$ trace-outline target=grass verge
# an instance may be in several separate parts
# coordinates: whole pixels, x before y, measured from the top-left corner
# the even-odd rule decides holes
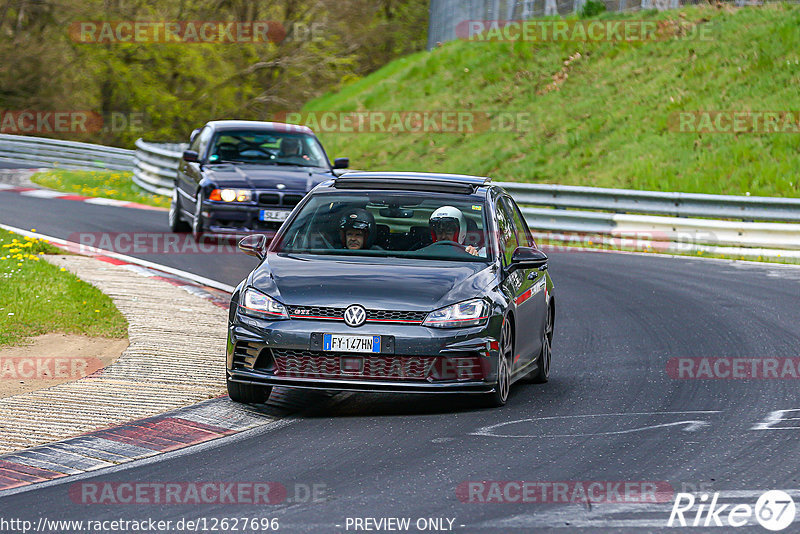
[[[89,171],[53,169],[34,174],[30,179],[35,183],[51,189],[92,197],[101,197],[134,202],[160,207],[169,207],[170,200],[166,197],[150,194],[142,191],[132,180],[132,173],[123,171]]]
[[[520,113],[529,120],[510,129],[471,133],[340,133],[317,131],[330,156],[350,156],[353,168],[375,170],[411,170],[488,175],[495,180],[721,194],[800,197],[800,153],[797,149],[798,133],[747,131],[736,133],[685,133],[674,120],[680,112],[711,111],[735,112],[762,111],[791,112],[798,121],[797,88],[800,82],[800,5],[772,3],[761,7],[736,8],[729,4],[673,10],[599,15],[600,20],[641,20],[657,22],[662,40],[639,42],[579,41],[499,42],[452,41],[436,49],[402,58],[334,94],[329,94],[307,103],[303,112],[400,111],[460,111]]]
[[[41,255],[64,253],[43,240],[25,237],[0,229],[0,347],[20,344],[30,337],[52,332],[83,334],[88,336],[124,339],[127,335],[127,322],[109,297],[96,288],[63,269],[42,260]]]

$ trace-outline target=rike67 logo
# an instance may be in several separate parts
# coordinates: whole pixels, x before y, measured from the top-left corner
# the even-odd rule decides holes
[[[747,525],[759,524],[770,531],[782,531],[792,524],[795,518],[796,510],[794,501],[788,493],[778,490],[772,490],[764,493],[760,496],[754,506],[747,504],[718,504],[720,493],[714,493],[709,501],[709,495],[704,493],[697,498],[692,493],[677,493],[667,526],[694,527],[741,527]]]

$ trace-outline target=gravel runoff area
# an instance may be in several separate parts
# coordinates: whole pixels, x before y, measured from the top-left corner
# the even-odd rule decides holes
[[[151,416],[225,394],[224,369],[227,311],[185,290],[124,265],[115,265],[92,258],[76,256],[42,256],[47,260],[72,272],[85,281],[94,285],[110,297],[129,323],[129,346],[112,365],[81,379],[41,390],[0,399],[0,454],[45,444],[112,425]]]

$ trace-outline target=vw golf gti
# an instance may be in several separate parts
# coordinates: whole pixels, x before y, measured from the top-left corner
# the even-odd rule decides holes
[[[227,352],[227,388],[232,400],[247,403],[265,402],[274,386],[363,391],[482,394],[490,406],[501,406],[507,402],[510,385],[524,377],[535,382],[548,381],[555,313],[555,298],[546,255],[537,248],[522,214],[512,198],[487,178],[444,174],[351,172],[319,184],[296,207],[270,243],[265,235],[254,234],[241,240],[240,249],[262,261],[235,290],[230,306]]]

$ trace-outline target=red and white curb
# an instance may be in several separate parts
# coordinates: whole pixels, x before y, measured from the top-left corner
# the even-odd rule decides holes
[[[229,299],[235,288],[226,284],[182,270],[173,268],[138,258],[78,243],[4,224],[0,224],[0,228],[28,237],[42,239],[55,246],[71,252],[86,256],[117,265],[123,265],[130,270],[146,276],[164,277],[163,279],[174,285],[180,286],[190,292],[200,291],[199,296],[208,295],[214,295],[213,301],[216,305],[224,301],[224,308],[228,306]],[[218,292],[222,292],[225,296],[221,298]]]
[[[25,196],[39,198],[56,199],[76,201],[92,204],[148,210],[167,211],[167,208],[159,207],[133,202],[100,197],[91,197],[45,189],[26,187],[21,187],[9,184],[0,183],[0,192],[16,193]]]
[[[346,399],[350,394],[322,391],[297,391],[276,386],[266,405],[256,407],[234,403],[226,396],[213,399],[158,415],[90,432],[53,443],[30,448],[0,456],[0,496],[25,490],[31,485],[58,481],[63,478],[77,476],[108,468],[116,468],[128,463],[170,453],[255,429],[268,428],[291,423],[287,416],[316,407],[336,396],[336,402]]]
[[[206,442],[274,422],[277,418],[250,407],[236,404],[225,398],[218,398],[163,414],[92,432],[58,442],[0,456],[0,491],[8,490],[73,475],[105,468]]]
[[[166,273],[162,271],[128,262],[124,260],[108,256],[100,255],[92,255],[94,259],[114,265],[122,266],[124,268],[145,277],[163,281],[172,285],[180,288],[189,293],[204,299],[208,300],[213,304],[228,310],[232,291],[225,291],[194,282],[173,274]]]

